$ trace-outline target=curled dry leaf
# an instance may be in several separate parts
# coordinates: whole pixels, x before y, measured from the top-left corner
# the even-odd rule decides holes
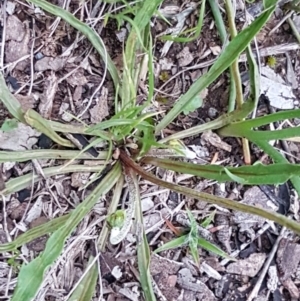
[[[79,68],[69,76],[66,80],[72,87],[85,85],[88,82],[85,76],[84,75],[84,70],[83,68]]]
[[[210,130],[204,131],[201,137],[202,140],[220,149],[222,149],[228,152],[231,152],[232,148],[231,145],[230,145],[223,141],[222,140],[218,135]]]
[[[67,61],[66,58],[58,57],[54,58],[50,57],[44,57],[36,62],[35,65],[35,71],[40,72],[46,71],[47,70],[58,71],[62,69]]]
[[[5,52],[5,63],[12,63],[20,59],[29,54],[30,36],[30,30],[28,26],[21,25],[19,19],[13,16],[9,16],[8,28],[6,28],[6,32],[10,32],[7,39],[11,39],[6,43]],[[30,60],[26,59],[26,60],[19,61],[15,67],[18,70],[24,70],[27,66]],[[16,33],[11,33],[14,31]],[[17,33],[17,35],[14,34]]]
[[[266,196],[260,189],[259,187],[255,186],[249,189],[245,192],[244,197],[241,203],[258,207],[263,208],[269,210],[277,210],[277,208]],[[264,224],[266,220],[261,217],[246,213],[236,211],[234,212],[233,221],[239,226],[240,232],[249,231],[253,226],[260,227]]]
[[[230,226],[229,225],[229,220],[227,216],[223,214],[217,214],[215,220],[216,226],[222,226],[222,227],[218,232],[217,230],[216,235],[218,239],[226,249],[226,252],[230,254],[231,252],[230,239],[232,230]]]
[[[18,94],[14,95],[16,98],[20,103],[23,110],[23,111],[27,111],[29,109],[33,109],[35,106],[38,99],[38,96],[37,96],[32,93],[29,95],[22,95]]]
[[[17,42],[21,42],[23,39],[26,33],[26,29],[24,25],[16,16],[12,15],[7,18],[6,29],[5,41],[13,40]]]
[[[40,135],[41,134],[29,126],[27,126],[19,122],[17,128],[12,130],[8,132],[4,132],[0,131],[0,149],[9,150],[16,150],[14,151],[32,149],[32,146],[36,144]]]
[[[108,98],[108,89],[104,87],[103,87],[101,91],[101,95],[100,97],[96,99],[96,103],[94,107],[89,111],[91,116],[91,119],[92,123],[98,123],[102,121],[103,119],[109,115],[108,102],[107,104]]]
[[[182,288],[193,292],[197,294],[197,296],[198,300],[207,301],[213,301],[217,300],[214,295],[206,285],[201,281],[192,275],[189,269],[185,268],[182,268],[178,273],[178,277],[177,281],[178,285]]]
[[[295,243],[291,241],[286,238],[282,238],[281,240],[278,248],[276,261],[278,266],[279,276],[281,281],[285,281],[295,272],[300,261],[300,245]]]
[[[226,270],[228,273],[237,274],[244,276],[255,277],[263,265],[266,258],[266,254],[262,253],[253,253],[246,259],[235,262],[229,264]]]
[[[184,47],[182,51],[181,52],[177,54],[178,63],[180,67],[183,67],[189,65],[194,59],[194,58],[189,49],[189,47]]]
[[[44,84],[44,90],[42,98],[41,96],[41,101],[39,105],[39,111],[42,116],[47,119],[49,119],[51,115],[53,106],[53,102],[57,91],[58,85],[58,80],[54,72],[52,72],[45,81]]]

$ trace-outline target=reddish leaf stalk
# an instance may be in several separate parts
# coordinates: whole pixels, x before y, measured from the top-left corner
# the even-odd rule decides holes
[[[300,224],[280,214],[266,210],[253,206],[247,205],[227,199],[201,192],[195,191],[192,189],[178,185],[172,183],[166,182],[147,172],[131,159],[125,152],[121,150],[120,155],[120,159],[125,166],[132,168],[136,173],[140,175],[145,179],[155,184],[160,186],[165,187],[176,192],[189,196],[196,199],[200,199],[205,201],[209,203],[216,204],[226,208],[260,216],[267,219],[272,220],[279,224],[288,228],[300,234]]]

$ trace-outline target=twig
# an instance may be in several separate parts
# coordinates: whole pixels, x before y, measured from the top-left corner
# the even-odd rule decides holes
[[[286,20],[292,16],[293,12],[292,10],[291,12],[290,12],[280,20],[280,21],[268,34],[269,36],[273,34]]]
[[[34,58],[34,54],[35,38],[35,20],[36,19],[32,18],[32,22],[33,26],[32,31],[32,42],[30,56],[30,85],[28,90],[27,95],[30,96],[32,92],[32,89],[34,81],[34,61],[33,63]],[[27,26],[27,30],[29,30],[29,23]]]
[[[261,273],[252,291],[249,296],[248,295],[247,301],[251,301],[255,298],[256,298],[260,289],[262,283],[266,274],[273,259],[278,248],[280,242],[283,236],[286,229],[285,227],[282,227],[281,231],[272,249]]]
[[[292,31],[298,42],[299,44],[300,42],[300,35],[292,19],[290,18],[291,17],[287,18],[287,20],[292,30]]]
[[[2,39],[1,52],[0,67],[3,71],[4,65],[4,55],[5,45],[6,27],[6,12],[7,0],[4,0],[2,6],[3,22]]]
[[[265,223],[263,227],[257,232],[254,238],[250,242],[242,244],[239,249],[235,251],[228,255],[231,257],[237,257],[241,251],[245,249],[247,247],[255,240],[260,236],[268,229],[269,229],[270,225],[267,223]],[[230,260],[225,258],[225,259],[222,260],[220,264],[223,266],[225,266]]]

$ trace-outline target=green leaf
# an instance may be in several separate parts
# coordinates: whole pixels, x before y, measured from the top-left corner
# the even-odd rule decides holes
[[[2,123],[1,129],[3,132],[7,132],[12,131],[12,130],[17,128],[18,126],[19,121],[18,120],[14,118],[15,119],[6,119],[3,124]]]
[[[274,160],[274,162],[281,163],[289,163],[288,161],[281,152],[278,151],[269,144],[268,142],[264,141],[254,141],[254,143],[258,146]],[[292,176],[290,180],[298,194],[299,196],[300,194],[300,177],[298,176]]]
[[[138,180],[135,172],[131,168],[127,174],[132,180],[127,180],[129,191],[129,198],[136,200],[135,204],[136,204],[135,212],[136,222],[137,228],[139,229],[137,233],[137,249],[138,267],[140,275],[140,280],[141,284],[145,297],[145,301],[157,301],[153,289],[152,284],[152,280],[150,272],[150,250],[144,228],[143,215],[141,206],[139,186]]]
[[[282,215],[275,212],[268,211],[258,207],[248,205],[228,199],[219,197],[205,193],[193,190],[193,189],[185,187],[164,181],[155,176],[148,172],[147,172],[131,159],[128,157],[124,151],[121,151],[120,156],[121,161],[128,166],[129,166],[145,179],[155,184],[169,189],[196,199],[200,200],[226,208],[243,212],[256,215],[273,221],[294,231],[299,234],[300,232],[300,223],[294,221]]]
[[[94,262],[93,265],[87,272],[81,281],[76,287],[76,288],[68,300],[69,301],[81,301],[92,300],[92,298],[95,293],[97,283],[98,275],[98,268],[97,263]],[[94,257],[90,256],[88,265],[92,264]]]
[[[268,1],[273,4],[272,8],[264,12],[253,22],[245,29],[238,34],[227,46],[221,54],[217,60],[207,73],[200,77],[190,88],[187,93],[180,97],[180,98],[169,112],[156,127],[156,133],[158,133],[162,130],[179,115],[193,98],[201,91],[207,87],[225,70],[234,62],[245,49],[251,41],[261,29],[264,25],[269,19],[275,9],[275,5],[277,1],[273,0]]]
[[[61,253],[66,239],[78,224],[91,209],[102,195],[108,192],[119,178],[121,171],[120,164],[116,164],[103,180],[89,196],[72,211],[69,218],[64,225],[53,233],[46,244],[45,250],[28,264],[23,264],[18,277],[18,282],[11,301],[31,301],[37,293],[42,282],[44,273],[47,268],[52,265]]]
[[[189,240],[188,244],[190,249],[191,254],[194,260],[198,267],[200,263],[198,248],[198,242],[196,237],[191,237]]]
[[[26,123],[23,115],[24,115],[21,105],[17,99],[12,95],[7,86],[4,78],[1,72],[0,75],[0,100],[2,101],[6,108],[13,117],[17,119],[21,122]]]
[[[187,209],[187,214],[190,221],[190,235],[195,238],[198,237],[197,223],[196,220],[190,210]]]
[[[228,168],[224,168],[224,170],[229,177],[235,182],[236,182],[240,184],[247,185],[248,183],[249,182],[244,179],[240,177],[235,175],[228,170]]]
[[[187,115],[192,112],[193,112],[197,109],[201,107],[203,103],[203,99],[198,95],[196,95],[183,109],[183,113],[186,115]]]
[[[137,137],[138,141],[142,144],[141,146],[139,155],[140,157],[147,153],[155,144],[156,146],[156,141],[154,133],[154,128],[153,126],[149,124],[149,126],[138,126],[138,130],[139,128],[142,132],[142,137]]]
[[[215,215],[216,211],[212,211],[214,212],[211,212],[209,216],[201,223],[201,226],[204,228],[208,227],[213,220]]]
[[[122,228],[123,225],[126,218],[126,211],[121,209],[112,214],[107,217],[107,222],[112,228],[116,227],[117,228]]]
[[[226,254],[226,252],[225,252],[215,245],[209,242],[202,238],[198,238],[198,245],[202,248],[217,255],[234,261],[236,260]]]
[[[160,247],[155,250],[154,253],[157,253],[171,249],[173,249],[184,245],[188,243],[189,239],[188,236],[189,234],[185,235],[184,235],[178,238],[176,238],[166,243]]]
[[[234,177],[239,182],[247,182],[248,185],[273,184],[279,184],[284,183],[294,176],[300,176],[300,164],[291,164],[289,163],[265,165],[261,164],[257,165],[237,167],[236,168],[230,167],[226,167],[227,173],[224,167],[216,165],[201,165],[190,163],[180,162],[172,160],[150,157],[146,157],[143,161],[144,163],[153,165],[165,169],[210,179],[216,180],[220,182],[232,181]],[[230,176],[227,174],[230,173]]]
[[[65,224],[67,220],[70,216],[70,214],[67,214],[53,219],[45,223],[28,230],[20,235],[11,242],[2,244],[0,246],[0,253],[5,252],[7,252],[15,250],[21,246],[33,240],[42,236],[53,232]]]

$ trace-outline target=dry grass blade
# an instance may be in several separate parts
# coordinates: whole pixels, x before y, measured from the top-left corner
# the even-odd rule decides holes
[[[28,264],[22,266],[18,278],[18,283],[11,301],[23,300],[24,301],[30,301],[37,293],[42,282],[45,270],[57,259],[62,250],[66,239],[82,219],[92,208],[99,198],[101,196],[109,191],[117,181],[121,171],[119,163],[111,170],[107,175],[90,195],[71,213],[70,218],[66,221],[65,225],[53,233],[47,242],[44,252]]]
[[[98,158],[93,156],[88,153],[80,153],[80,151],[74,150],[60,150],[48,149],[46,150],[40,149],[38,150],[16,151],[13,152],[9,151],[0,151],[0,162],[23,162],[31,160],[32,158],[39,159],[73,159],[75,156],[77,159],[96,160],[105,160],[107,157],[107,152],[99,152]]]
[[[16,192],[27,187],[41,179],[40,175],[34,174],[26,174],[28,175],[21,176],[8,181],[5,186],[7,186],[1,191],[0,192],[1,194],[6,195]],[[73,165],[69,165],[71,166],[59,166],[47,168],[43,169],[43,172],[46,177],[62,174],[76,172],[97,172],[103,169],[103,165],[95,166]]]
[[[150,264],[150,251],[143,225],[143,215],[141,207],[140,194],[138,181],[135,172],[129,167],[125,167],[127,180],[129,191],[129,197],[134,199],[133,203],[137,204],[136,205],[136,227],[137,231],[136,235],[137,239],[137,248],[138,266],[140,274],[140,279],[145,298],[146,301],[155,301],[156,299],[154,294],[152,285],[152,281],[149,268]]]

